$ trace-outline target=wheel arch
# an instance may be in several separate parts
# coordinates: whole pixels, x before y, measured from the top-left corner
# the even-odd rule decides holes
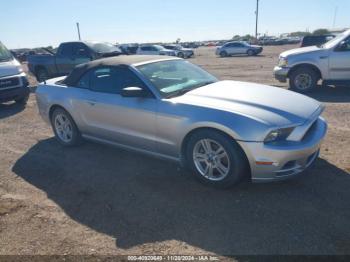
[[[231,134],[220,129],[215,127],[198,127],[194,128],[188,132],[187,133],[183,139],[181,145],[181,161],[183,165],[186,165],[186,151],[188,143],[191,137],[195,134],[201,131],[206,131],[208,130],[220,133],[237,144],[240,149],[241,149],[244,154],[247,166],[249,169],[249,175],[251,178],[251,168],[249,159],[247,155],[247,153],[242,146],[238,143],[237,143],[237,139]]]
[[[310,68],[318,75],[319,79],[323,79],[322,73],[320,69],[315,65],[311,63],[303,63],[295,65],[289,70],[287,77],[290,78],[290,77],[297,69],[304,68]]]
[[[49,120],[51,121],[53,112],[57,109],[61,109],[67,112],[73,119],[74,120],[73,116],[72,115],[64,106],[58,104],[54,104],[50,106],[48,113]]]

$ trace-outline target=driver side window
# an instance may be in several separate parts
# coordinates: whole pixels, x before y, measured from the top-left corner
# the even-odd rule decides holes
[[[341,51],[345,51],[349,52],[350,50],[350,37],[345,40],[345,45],[343,50]]]
[[[77,85],[78,88],[89,89],[92,91],[104,93],[115,94],[120,94],[122,89],[128,87],[139,87],[148,90],[143,83],[130,69],[121,67],[101,67],[99,68],[93,69],[83,75],[79,81]]]

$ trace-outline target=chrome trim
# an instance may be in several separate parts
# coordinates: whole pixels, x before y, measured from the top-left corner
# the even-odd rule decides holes
[[[3,77],[0,78],[0,82],[1,81],[12,78],[19,78],[19,84],[15,86],[12,86],[4,88],[0,88],[0,91],[5,90],[13,89],[18,88],[23,86],[23,83],[22,76],[20,73],[19,75],[15,75]]]

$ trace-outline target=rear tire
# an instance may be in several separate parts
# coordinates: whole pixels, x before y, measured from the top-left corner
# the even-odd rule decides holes
[[[316,88],[319,77],[317,73],[312,68],[306,67],[302,67],[293,71],[290,76],[290,88],[295,91],[301,93],[307,93],[311,91]]]
[[[55,137],[60,144],[64,146],[69,147],[75,146],[80,144],[82,140],[81,134],[74,121],[68,112],[61,108],[56,108],[53,112],[51,118],[51,123],[53,131],[54,131]]]
[[[186,147],[186,162],[188,167],[193,171],[195,178],[204,184],[219,188],[229,188],[242,181],[244,178],[249,176],[249,169],[247,160],[245,154],[238,144],[234,140],[219,132],[211,130],[204,130],[195,133],[190,137]]]

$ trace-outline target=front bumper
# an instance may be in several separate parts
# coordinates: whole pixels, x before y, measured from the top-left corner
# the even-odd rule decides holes
[[[259,48],[255,50],[256,55],[261,54],[263,51],[263,47]]]
[[[0,89],[0,103],[21,99],[29,95],[30,91],[29,87],[28,86],[29,84],[27,78],[24,76],[19,75],[19,83],[17,86]]]
[[[248,158],[250,164],[252,181],[255,182],[267,182],[283,180],[291,178],[303,173],[303,171],[307,170],[318,157],[321,145],[322,142],[327,132],[327,122],[321,117],[319,117],[316,122],[314,127],[310,133],[308,134],[299,142],[286,141],[281,144],[267,144],[260,142],[239,142],[239,143],[245,152]],[[270,162],[274,164],[265,165],[260,163],[267,163]]]
[[[274,69],[274,75],[275,79],[277,79],[279,81],[284,83],[287,82],[288,75],[289,71],[289,68],[285,67],[281,67],[277,66]]]

